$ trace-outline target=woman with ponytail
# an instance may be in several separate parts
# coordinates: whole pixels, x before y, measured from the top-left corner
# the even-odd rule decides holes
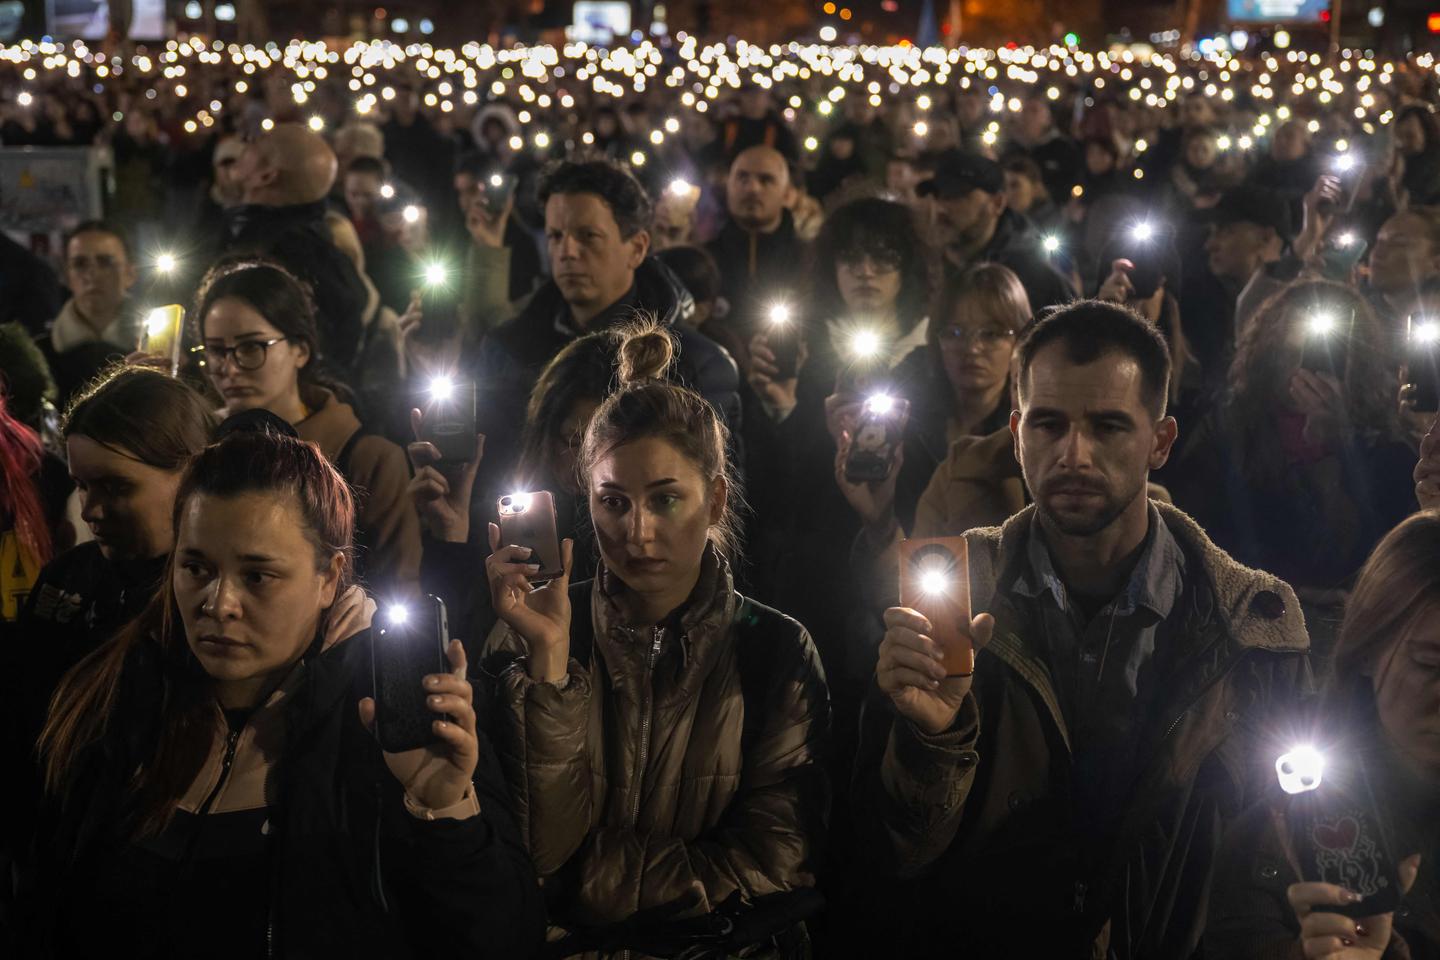
[[[554,895],[552,922],[570,930],[622,922],[638,914],[673,919],[711,913],[733,898],[747,900],[814,886],[828,807],[828,785],[822,759],[828,735],[828,692],[814,646],[802,625],[735,592],[737,482],[727,456],[727,432],[711,406],[696,393],[665,380],[675,346],[663,328],[648,325],[628,333],[620,347],[619,389],[604,400],[587,425],[577,461],[600,553],[595,580],[570,585],[574,541],[564,541],[565,574],[537,589],[527,579],[537,572],[525,548],[503,544],[492,524],[487,572],[496,611],[510,630],[490,643],[486,672],[495,678],[497,744],[532,858]]]
[[[543,930],[538,888],[507,808],[493,754],[477,734],[460,643],[447,647],[448,671],[414,679],[429,695],[434,741],[403,753],[383,753],[372,735],[375,701],[357,695],[369,686],[372,602],[351,579],[354,504],[346,482],[318,451],[270,414],[249,414],[192,461],[178,487],[172,519],[175,548],[156,598],[118,637],[69,672],[53,700],[40,742],[47,798],[37,824],[25,913],[25,956],[101,956],[120,946],[133,957],[515,957],[529,955]]]

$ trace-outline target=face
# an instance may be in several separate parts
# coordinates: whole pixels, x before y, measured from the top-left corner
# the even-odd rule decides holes
[[[579,398],[573,404],[559,428],[558,434],[551,438],[551,453],[555,478],[571,495],[580,492],[576,470],[577,457],[585,430],[599,404],[596,398]]]
[[[1440,610],[1432,603],[1412,618],[1402,633],[1399,643],[1390,646],[1382,655],[1373,678],[1377,709],[1382,726],[1389,738],[1406,760],[1430,779],[1440,777]]]
[[[1086,145],[1085,152],[1085,160],[1087,171],[1093,176],[1101,176],[1112,172],[1116,166],[1116,160],[1113,154],[1098,144],[1091,143]]]
[[[1215,115],[1208,101],[1198,97],[1191,97],[1184,101],[1182,108],[1182,125],[1187,126],[1197,126],[1209,124]]]
[[[177,532],[172,584],[189,646],[208,675],[223,683],[261,685],[284,676],[314,639],[321,613],[334,602],[342,563],[338,555],[317,566],[316,550],[307,538],[304,518],[292,499],[271,494],[245,494],[227,498],[196,494],[185,505]]]
[[[468,172],[456,173],[452,182],[458,206],[462,212],[468,212],[471,204],[479,194],[478,181],[474,175]]]
[[[1004,173],[1007,202],[1008,206],[1020,213],[1026,213],[1035,202],[1037,193],[1036,186],[1030,178],[1020,173],[1008,170]]]
[[[1423,128],[1419,119],[1412,115],[1404,118],[1397,126],[1394,133],[1396,146],[1402,153],[1411,156],[1423,153],[1425,146],[1425,140]]]
[[[1020,118],[1021,126],[1026,136],[1032,139],[1042,136],[1053,126],[1053,119],[1048,106],[1043,100],[1033,99],[1028,99],[1023,103]]]
[[[74,237],[66,248],[66,276],[78,306],[83,314],[90,317],[109,317],[119,311],[126,295],[136,281],[136,273],[119,238],[111,234],[88,230]]]
[[[969,393],[986,393],[1001,388],[1009,375],[1010,360],[1017,334],[1012,323],[1001,317],[987,316],[971,304],[962,301],[955,304],[948,323],[939,330],[940,355],[944,371],[952,389]]]
[[[1304,157],[1309,147],[1309,134],[1307,128],[1299,122],[1292,121],[1279,127],[1272,144],[1271,155],[1278,162],[1294,162]]]
[[[769,230],[779,225],[790,194],[790,182],[785,162],[777,152],[766,150],[749,150],[742,153],[732,164],[727,181],[727,202],[730,215],[743,228],[749,230]]]
[[[1412,294],[1435,268],[1436,254],[1424,221],[1413,215],[1399,214],[1386,221],[1380,230],[1369,258],[1369,284],[1383,294]]]
[[[933,221],[937,237],[942,246],[968,247],[982,242],[992,233],[1004,206],[1003,196],[990,194],[977,189],[958,197],[932,197]]]
[[[1042,521],[1057,532],[1076,537],[1094,536],[1107,528],[1144,494],[1149,472],[1165,464],[1177,433],[1174,419],[1168,417],[1158,420],[1143,398],[1140,366],[1131,358],[1115,352],[1104,354],[1091,363],[1079,366],[1068,359],[1063,344],[1053,343],[1038,351],[1027,372],[1020,410],[1010,418],[1017,456]]]
[[[553,194],[546,203],[545,216],[547,245],[554,278],[566,301],[573,306],[602,309],[624,296],[633,281],[633,276],[649,249],[649,235],[641,230],[629,239],[623,238],[609,205],[594,193]]]
[[[1275,246],[1274,231],[1249,222],[1234,222],[1218,226],[1204,245],[1210,269],[1217,278],[1238,283],[1248,282],[1252,275],[1266,259],[1271,249]]]
[[[382,185],[381,178],[374,173],[347,173],[344,182],[344,196],[353,218],[357,220],[363,220],[371,217],[376,203],[379,198]]]
[[[893,310],[901,290],[902,277],[898,255],[867,253],[844,254],[837,260],[836,269],[837,285],[845,305],[853,314],[884,314]]]
[[[273,181],[276,173],[269,136],[262,136],[247,144],[237,160],[232,172],[235,185],[242,195],[252,195],[254,191],[262,189]]]
[[[1190,138],[1186,145],[1186,161],[1192,168],[1203,170],[1208,169],[1215,164],[1218,155],[1218,148],[1215,140],[1207,136],[1197,136]]]
[[[594,464],[590,477],[590,505],[599,547],[607,568],[637,593],[661,596],[689,589],[697,578],[710,527],[722,520],[726,493],[724,479],[707,480],[696,466],[671,444],[658,438],[645,438],[613,449]]]
[[[298,390],[299,371],[310,361],[310,349],[303,343],[284,339],[285,334],[268,321],[250,304],[237,298],[222,298],[213,304],[203,319],[204,344],[207,349],[232,348],[246,342],[279,341],[264,348],[264,361],[257,369],[241,369],[233,352],[218,362],[207,353],[206,371],[224,399],[228,413],[261,408],[274,411],[285,408],[287,398]]]
[[[856,146],[854,141],[845,137],[833,139],[830,146],[830,151],[835,158],[842,161],[848,160],[854,155]]]
[[[76,434],[69,437],[66,444],[70,472],[81,498],[81,517],[88,526],[106,559],[115,562],[152,559],[169,553],[172,545],[172,510],[181,474],[146,464],[122,451],[101,444],[88,437]]]

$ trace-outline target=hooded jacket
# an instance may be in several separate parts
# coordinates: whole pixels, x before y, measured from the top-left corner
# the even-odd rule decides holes
[[[54,798],[40,819],[34,932],[48,953],[64,957],[123,943],[129,956],[158,957],[191,955],[305,957],[525,957],[536,947],[544,920],[538,887],[509,813],[494,756],[482,733],[473,798],[444,811],[412,811],[373,736],[360,725],[356,704],[369,687],[372,600],[353,587],[337,601],[315,643],[271,696],[237,727],[219,723],[216,739],[180,802],[176,817],[200,822],[187,846],[171,849],[173,827],[151,841],[129,841],[118,825],[132,771],[149,756],[158,735],[158,707],[178,670],[152,641],[141,642],[127,659],[111,722],[99,742],[86,750],[64,798]],[[248,814],[266,822],[239,850],[214,849],[219,826],[210,826],[210,871],[224,871],[227,857],[242,864],[258,855],[268,878],[248,885],[218,909],[234,927],[199,931],[213,943],[171,942],[189,918],[169,912],[198,896],[176,886],[192,869],[206,870],[195,852],[205,848],[207,826]],[[134,876],[150,884],[114,885],[106,880]],[[152,874],[133,866],[157,860],[166,864]],[[259,917],[260,927],[243,927],[241,920]]]
[[[942,942],[946,931],[965,930],[969,956],[1190,958],[1198,945],[1223,831],[1273,778],[1273,757],[1260,746],[1269,722],[1289,710],[1308,683],[1308,642],[1298,602],[1288,586],[1271,575],[1242,567],[1218,549],[1186,515],[1165,504],[1153,504],[1183,555],[1181,588],[1170,616],[1165,656],[1158,649],[1144,686],[1161,693],[1138,723],[1132,787],[1120,804],[1109,845],[1080,854],[1093,841],[1088,824],[1074,823],[1073,735],[1062,712],[1032,602],[1011,589],[1023,571],[1034,507],[1028,508],[1001,526],[967,533],[973,606],[996,616],[994,639],[977,655],[974,684],[951,730],[931,737],[900,717],[876,686],[865,708],[852,797],[868,855],[888,876],[918,880],[892,893],[917,921],[903,934],[907,944]]]
[[[487,657],[487,672],[495,678],[496,714],[493,734],[526,843],[551,896],[553,921],[562,926],[612,924],[649,909],[676,918],[708,913],[736,892],[748,898],[814,885],[828,810],[828,782],[823,763],[830,711],[824,674],[808,634],[799,623],[734,593],[728,565],[709,548],[691,600],[672,624],[641,632],[625,628],[611,592],[624,586],[602,569],[601,579],[572,586],[572,655],[564,684],[534,682],[525,671],[522,639],[507,633]],[[587,656],[577,640],[586,616],[593,631]]]

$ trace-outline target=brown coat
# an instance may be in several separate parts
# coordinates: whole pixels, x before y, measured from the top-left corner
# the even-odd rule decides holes
[[[552,919],[560,926],[613,924],[647,908],[670,908],[680,916],[706,913],[737,892],[748,898],[814,885],[828,808],[828,786],[822,755],[828,734],[829,708],[825,679],[814,645],[801,624],[735,594],[728,566],[711,552],[678,631],[633,631],[623,626],[614,601],[598,583],[616,583],[608,575],[570,589],[576,617],[590,617],[594,642],[586,664],[572,655],[565,684],[536,683],[524,671],[522,640],[510,633],[489,660],[509,664],[498,669],[498,714],[493,739],[515,799],[515,811],[539,873],[557,894]],[[748,677],[742,689],[741,642]]]
[[[411,477],[407,457],[398,445],[379,435],[361,434],[351,446],[344,463],[338,463],[347,445],[361,430],[361,424],[351,406],[339,400],[331,391],[321,388],[307,388],[303,398],[312,413],[294,426],[300,439],[315,442],[327,459],[341,467],[357,498],[357,535],[363,538],[371,553],[361,558],[365,579],[371,587],[403,594],[418,590],[421,553],[420,522],[406,490]]]

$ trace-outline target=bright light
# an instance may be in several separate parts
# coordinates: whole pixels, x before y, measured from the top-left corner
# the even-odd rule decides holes
[[[819,38],[822,42],[831,43],[836,40],[837,34],[836,28],[830,25],[824,25],[819,32]]]
[[[1047,235],[1043,240],[1043,249],[1048,253],[1054,253],[1058,251],[1061,245],[1060,240],[1056,235]]]
[[[436,376],[430,381],[429,388],[430,395],[433,400],[442,402],[450,400],[453,396],[455,391],[455,383],[449,376]]]
[[[403,626],[409,621],[409,611],[407,607],[402,604],[395,603],[389,606],[386,611],[387,620],[391,626]]]
[[[170,310],[162,307],[154,309],[148,314],[146,324],[148,334],[152,337],[159,337],[166,333],[170,327],[172,314]]]
[[[675,178],[670,184],[668,189],[672,196],[683,198],[688,196],[694,188],[690,183],[683,178]]]
[[[1286,30],[1280,30],[1274,34],[1273,39],[1275,47],[1281,49],[1285,49],[1289,47],[1291,42],[1291,36]]]
[[[420,218],[420,209],[414,205],[408,205],[403,208],[402,215],[404,221],[409,224],[413,224],[418,222]]]
[[[1350,172],[1356,165],[1357,162],[1355,157],[1348,153],[1343,153],[1334,159],[1333,163],[1333,167],[1336,172],[1342,174]]]
[[[1131,234],[1133,239],[1140,242],[1147,242],[1153,238],[1154,234],[1154,226],[1148,222],[1141,222],[1136,224],[1132,227]]]
[[[1312,791],[1320,786],[1326,764],[1325,757],[1311,745],[1300,745],[1276,759],[1275,767],[1282,789],[1289,794],[1297,794]]]
[[[791,311],[788,305],[784,304],[773,304],[768,311],[768,319],[771,324],[778,327],[787,325],[791,319]]]
[[[503,186],[504,180],[502,175],[498,173],[491,175],[489,182],[490,186],[494,188],[499,188]]]
[[[33,102],[33,95],[28,91],[23,91],[17,95],[17,103],[22,107],[29,107]]]
[[[1432,321],[1423,321],[1416,324],[1413,328],[1413,338],[1419,344],[1432,345],[1440,341],[1440,322]]]
[[[177,267],[177,259],[173,254],[167,253],[162,253],[157,258],[155,264],[157,270],[163,274],[169,274]]]
[[[851,339],[851,348],[856,357],[862,359],[870,359],[880,352],[881,340],[878,334],[872,331],[859,331]]]
[[[448,279],[448,270],[444,264],[437,262],[433,262],[425,266],[424,275],[426,284],[433,287],[444,285]]]
[[[1347,248],[1352,246],[1359,240],[1354,232],[1347,231],[1340,234],[1336,237],[1336,246],[1342,248]]]
[[[935,569],[928,569],[921,572],[919,585],[922,592],[932,595],[944,594],[949,587],[949,580],[944,571]]]
[[[928,124],[924,121],[918,121],[914,124],[913,131],[915,136],[923,138],[928,134]]]
[[[631,164],[636,167],[643,166],[646,162],[646,155],[641,151],[638,150],[633,152],[630,158]]]
[[[866,412],[882,416],[890,413],[895,408],[895,399],[887,394],[875,394],[867,399],[865,405]]]
[[[323,118],[318,115],[313,115],[309,118],[308,125],[311,130],[318,133],[322,131],[325,127],[325,122]]]
[[[532,501],[532,495],[529,493],[514,493],[502,499],[509,501],[507,505],[513,512],[520,513],[528,510]]]
[[[396,193],[395,187],[391,184],[385,183],[380,188],[379,192],[381,197],[386,200],[393,199]]]
[[[1338,328],[1338,322],[1334,315],[1329,313],[1316,313],[1308,317],[1307,328],[1312,335],[1321,336],[1328,336]]]

